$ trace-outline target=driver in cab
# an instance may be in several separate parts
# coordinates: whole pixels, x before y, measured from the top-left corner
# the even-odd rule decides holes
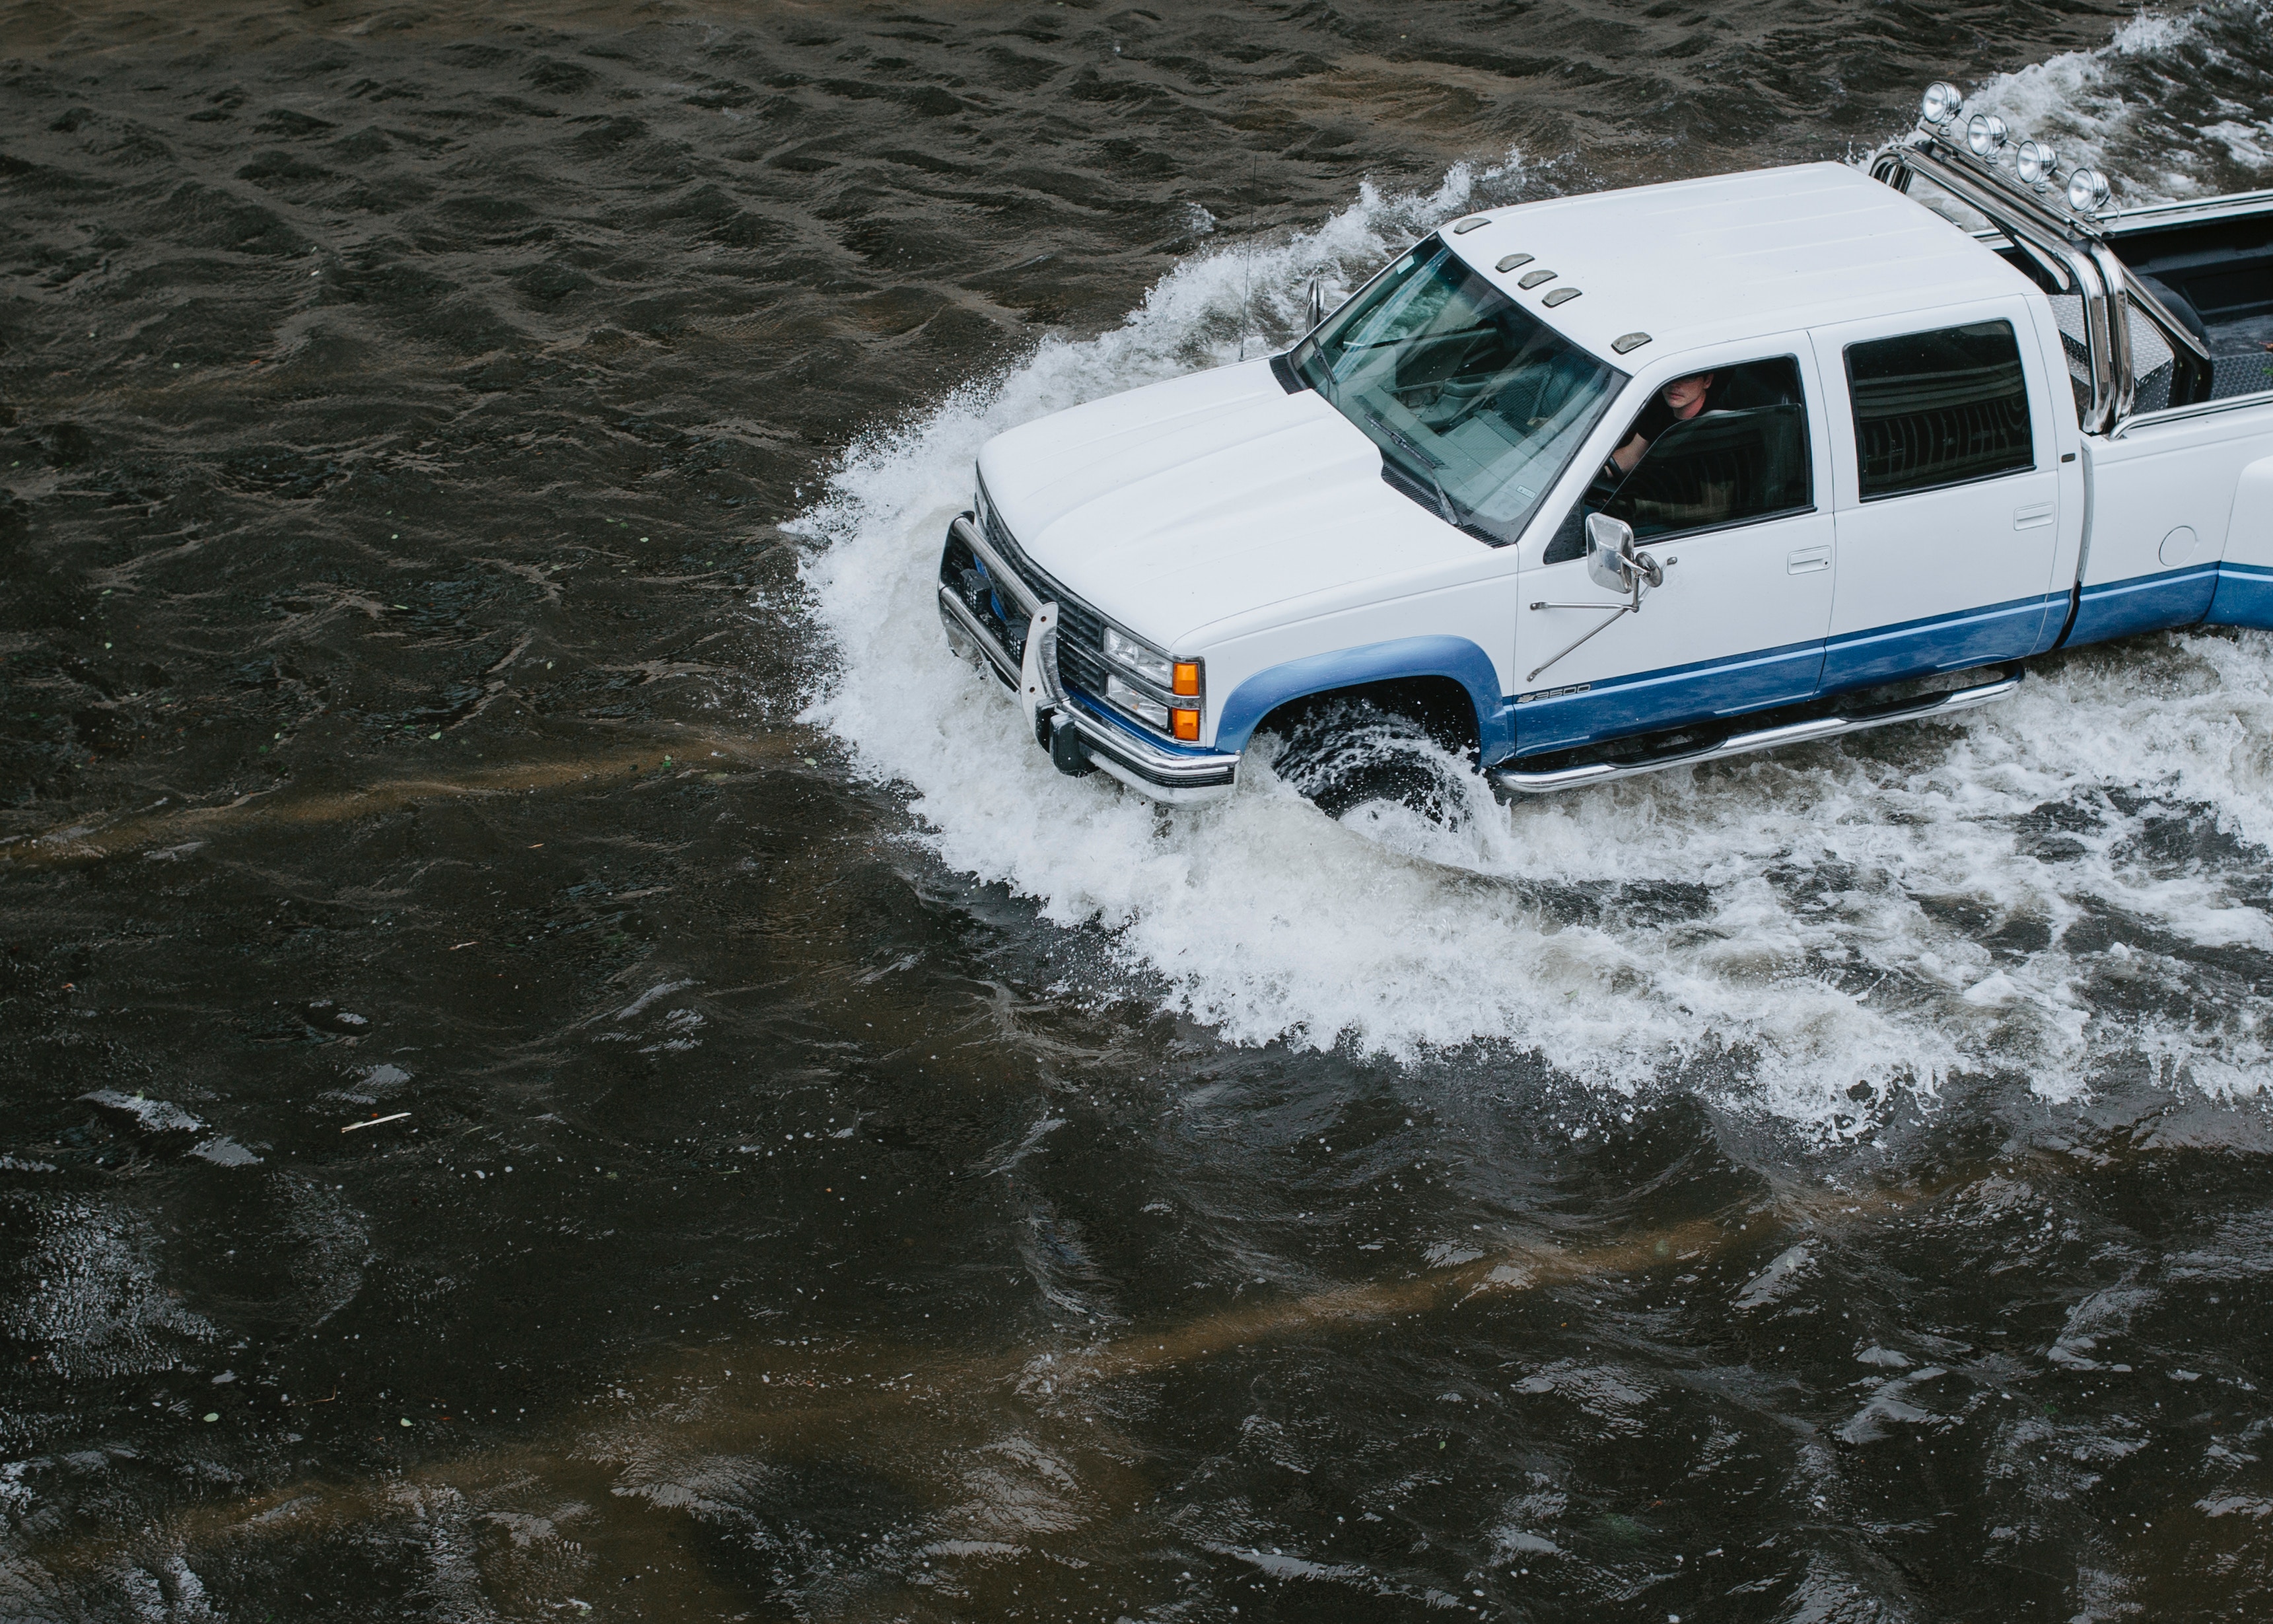
[[[1617,478],[1631,473],[1646,454],[1650,445],[1674,423],[1692,419],[1710,410],[1716,373],[1707,372],[1680,378],[1665,387],[1637,418],[1631,437],[1613,453],[1610,461]]]

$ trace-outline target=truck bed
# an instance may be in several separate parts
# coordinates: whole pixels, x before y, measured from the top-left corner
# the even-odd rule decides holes
[[[2141,212],[2115,223],[2108,237],[2128,267],[2152,277],[2178,298],[2171,302],[2182,320],[2192,315],[2213,361],[2207,389],[2195,388],[2193,401],[2174,401],[2172,405],[2226,399],[2273,389],[2273,197],[2260,197],[2234,205],[2179,206]]]

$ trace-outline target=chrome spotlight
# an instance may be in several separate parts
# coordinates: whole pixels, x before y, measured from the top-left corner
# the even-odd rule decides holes
[[[1941,126],[1953,121],[1962,109],[1962,98],[1954,86],[1945,81],[1937,81],[1928,86],[1922,98],[1919,116],[1922,122],[1932,126]]]
[[[2067,200],[2071,210],[2078,214],[2091,214],[2104,208],[2109,201],[2111,191],[2108,180],[2101,172],[2090,168],[2079,167],[2070,174],[2067,187]]]
[[[2016,152],[2015,167],[2018,177],[2022,182],[2042,191],[2053,181],[2058,167],[2056,150],[2045,144],[2029,139],[2022,142]]]
[[[2005,147],[2007,139],[2007,126],[1999,116],[1979,112],[1969,120],[1966,130],[1966,144],[1977,156],[1990,158]]]

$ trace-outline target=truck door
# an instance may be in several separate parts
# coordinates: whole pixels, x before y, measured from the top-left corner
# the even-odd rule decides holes
[[[1837,583],[1822,680],[1827,692],[2025,657],[2043,645],[2047,614],[2065,618],[2067,583],[2052,580],[2059,538],[2061,495],[2052,399],[2027,306],[2015,300],[1969,309],[1848,324],[1814,333],[1819,364],[1833,398]]]
[[[1610,442],[1626,447],[1646,429],[1649,436],[1629,473],[1607,469],[1523,579],[1516,649],[1516,753],[1525,756],[1806,699],[1817,688],[1835,575],[1826,423],[1813,355],[1802,334],[1729,355],[1683,357],[1678,375],[1655,378],[1645,399],[1657,403],[1669,386],[1709,378],[1704,410],[1678,422],[1652,403]],[[1662,584],[1645,592],[1639,612],[1602,623],[1620,600],[1589,581],[1583,553],[1583,517],[1597,510],[1624,520],[1665,572]]]

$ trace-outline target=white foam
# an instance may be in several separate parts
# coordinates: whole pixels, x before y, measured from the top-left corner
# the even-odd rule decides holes
[[[2139,13],[2096,49],[2059,54],[1984,82],[1967,101],[1969,110],[1996,112],[2005,118],[2015,141],[2029,135],[2052,143],[2067,163],[2089,165],[2112,174],[2119,203],[2128,206],[2193,198],[2232,184],[2218,173],[2221,163],[2247,171],[2273,169],[2273,127],[2258,110],[2223,103],[2234,117],[2209,124],[2198,116],[2172,117],[2165,108],[2173,89],[2202,79],[2203,67],[2224,61],[2228,37],[2261,37],[2269,11],[2260,0],[2215,0],[2214,4],[2176,14]]]
[[[2116,31],[2107,45],[2089,50],[2062,53],[1985,81],[1968,101],[1969,109],[2000,113],[2017,133],[2044,130],[2088,140],[2101,139],[2121,124],[2134,111],[2113,83],[2125,59],[2166,57],[2193,39],[2199,15],[2157,16],[2142,12]],[[2097,149],[2074,154],[2089,162],[2102,161]]]
[[[1378,802],[1331,820],[1279,778],[1258,750],[1229,801],[1167,816],[1104,778],[1058,775],[992,686],[948,653],[934,607],[934,571],[944,527],[967,504],[973,456],[988,436],[1034,416],[1231,356],[1249,287],[1283,336],[1315,268],[1354,276],[1429,224],[1469,207],[1474,177],[1457,170],[1429,197],[1362,196],[1314,234],[1256,251],[1212,249],[1166,276],[1123,326],[1085,342],[1052,339],[997,378],[966,387],[922,420],[858,446],[798,529],[824,540],[805,578],[841,660],[810,715],[841,736],[862,771],[906,785],[925,838],[947,864],[1033,898],[1047,921],[1101,923],[1121,964],[1170,1006],[1242,1043],[1336,1044],[1407,1056],[1477,1041],[1535,1052],[1563,1072],[1624,1094],[1667,1079],[1736,1092],[1789,1118],[1842,1131],[1860,1116],[1849,1089],[1931,1088],[1957,1068],[2021,1068],[2046,1096],[2072,1097],[2109,1066],[2151,1064],[2227,1095],[2254,1093],[2269,1041],[2262,1002],[2187,991],[2206,974],[2190,954],[2273,949],[2263,915],[2239,895],[2255,861],[2151,862],[2135,846],[2157,808],[2111,805],[2106,790],[2143,786],[2178,810],[2204,804],[2235,838],[2273,838],[2273,643],[2258,634],[2153,639],[2084,655],[1959,725],[1908,729],[1504,808],[1444,758],[1459,814],[1445,824]],[[2049,856],[2025,816],[2045,802],[2084,808],[2099,818]],[[2061,946],[2067,928],[2112,914],[2157,950]],[[2103,995],[2129,977],[2162,989],[2120,1014]],[[2014,921],[2018,948],[1995,951],[1980,939]]]
[[[2202,127],[2201,134],[2222,143],[2230,160],[2239,167],[2273,171],[2273,117],[2247,124],[2232,118]]]

